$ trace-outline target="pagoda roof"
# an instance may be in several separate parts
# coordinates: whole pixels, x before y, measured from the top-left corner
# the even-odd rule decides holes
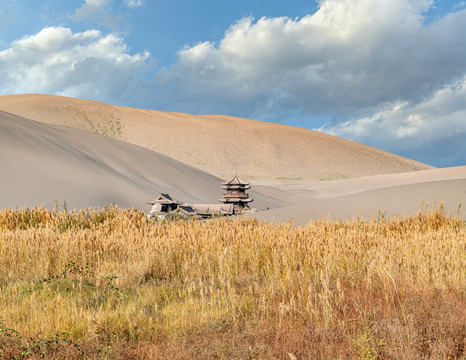
[[[249,189],[251,188],[250,185],[233,185],[227,184],[229,185],[222,185],[221,188],[224,189],[232,190],[243,189]]]
[[[246,198],[230,198],[224,197],[226,198],[218,199],[220,202],[229,203],[229,202],[234,203],[239,203],[252,202],[253,200],[254,199]]]
[[[235,175],[231,180],[227,182],[223,182],[222,185],[248,185],[251,183],[241,180],[237,175],[237,173],[235,173]]]
[[[166,205],[171,204],[179,204],[179,202],[173,199],[170,195],[165,193],[161,193],[159,197],[156,199],[150,202],[147,202],[147,204],[151,204],[151,205],[159,203],[160,204]]]
[[[223,198],[248,198],[249,196],[249,194],[243,193],[239,193],[237,194],[223,194]]]

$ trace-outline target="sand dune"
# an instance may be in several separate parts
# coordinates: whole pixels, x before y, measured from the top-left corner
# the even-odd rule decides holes
[[[44,124],[0,111],[0,208],[42,205],[52,209],[56,200],[61,205],[65,199],[69,208],[86,208],[90,206],[103,206],[114,203],[124,207],[135,207],[142,210],[149,210],[149,206],[144,203],[162,192],[167,192],[181,201],[196,202],[211,202],[216,203],[222,192],[220,188],[221,179],[155,152],[106,137],[70,128]],[[261,208],[281,206],[291,204],[279,196],[263,195],[258,191],[252,191],[256,207]]]
[[[267,220],[304,222],[321,217],[342,218],[357,216],[372,217],[383,213],[387,217],[412,213],[424,206],[432,207],[441,204],[450,212],[465,217],[466,197],[466,166],[446,169],[437,169],[366,146],[316,132],[280,125],[222,116],[197,116],[118,107],[91,101],[43,95],[0,96],[0,108],[33,118],[37,121],[0,111],[0,207],[17,207],[41,205],[54,208],[54,202],[66,200],[70,208],[84,208],[116,203],[122,206],[149,210],[145,202],[162,192],[167,192],[176,198],[189,202],[209,202],[216,203],[222,192],[218,175],[227,178],[237,169],[255,184],[250,195],[256,200],[252,205],[260,210],[270,208],[256,215]],[[152,151],[146,148],[158,149],[171,157]],[[352,177],[348,179],[327,180],[342,177]],[[92,132],[107,134],[109,138]],[[212,171],[213,175],[202,170]]]
[[[177,113],[168,113],[114,106],[92,101],[46,95],[11,95],[0,97],[0,110],[49,124],[68,126],[105,135],[147,148],[151,149],[225,179],[235,171],[255,182],[265,179],[274,180],[269,184],[284,184],[312,180],[338,179],[412,171],[433,168],[427,165],[364,145],[314,131],[287,126],[225,116],[199,116]]]
[[[290,193],[301,196],[301,203],[264,212],[256,215],[262,219],[281,222],[292,220],[296,223],[304,224],[310,220],[325,217],[345,219],[357,216],[366,218],[377,217],[382,214],[386,217],[400,216],[438,207],[442,204],[447,213],[466,218],[466,166],[450,168],[429,170],[403,174],[392,174],[380,176],[320,183],[313,188],[309,187],[305,190],[296,189]]]
[[[464,179],[466,176],[466,169],[463,165],[459,167],[442,168],[400,173],[381,175],[369,176],[357,178],[328,181],[310,181],[293,184],[276,184],[276,187],[288,191],[297,195],[301,195],[324,199],[361,192],[386,188],[402,185],[419,184],[423,183],[450,180]]]

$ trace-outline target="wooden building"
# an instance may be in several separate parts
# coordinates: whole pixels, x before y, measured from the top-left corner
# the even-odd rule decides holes
[[[177,209],[173,212],[176,214],[177,213],[181,214],[185,216],[191,217],[196,219],[200,219],[203,217],[201,213],[200,215],[191,205],[187,204],[182,204],[184,205],[179,205]]]
[[[152,201],[146,203],[152,205],[152,208],[150,212],[150,215],[155,214],[167,214],[167,213],[175,211],[181,203],[173,199],[170,195],[165,193],[161,193],[161,195],[156,199]]]
[[[181,214],[189,217],[198,218],[209,218],[219,216],[229,216],[245,212],[254,211],[249,208],[248,204],[253,201],[246,192],[250,188],[250,184],[242,180],[236,174],[230,181],[222,183],[222,187],[225,191],[223,198],[218,200],[224,204],[194,204],[182,203],[172,198],[169,194],[163,193],[156,199],[147,203],[153,206],[148,217],[155,216],[164,219],[167,214]]]
[[[229,216],[234,214],[234,206],[231,204],[192,204],[192,208],[194,209],[196,213],[200,215],[201,217],[206,218],[218,216]]]
[[[246,190],[250,189],[250,183],[242,180],[236,174],[230,181],[222,183],[222,187],[225,191],[222,199],[218,200],[226,204],[232,204],[234,207],[234,213],[239,213],[243,211],[251,211],[248,204],[253,201],[246,192]]]

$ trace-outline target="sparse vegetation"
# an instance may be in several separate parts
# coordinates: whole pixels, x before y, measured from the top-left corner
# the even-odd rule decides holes
[[[206,222],[182,221],[148,222],[143,212],[116,208],[69,211],[65,208],[52,211],[42,208],[0,211],[0,357],[7,359],[212,359],[466,359],[466,228],[463,220],[445,215],[441,209],[403,218],[341,221],[320,220],[303,227],[295,227],[291,224],[270,224],[248,219],[221,219]]]
[[[72,119],[72,125],[76,128],[112,138],[120,140],[125,140],[123,132],[123,125],[120,118],[111,113],[98,111],[90,112],[83,109],[77,106],[66,105],[59,108],[64,115]]]
[[[278,180],[285,182],[292,182],[304,180],[304,178],[300,177],[287,177],[281,176],[283,177],[277,177],[277,181]]]
[[[328,173],[326,174],[322,174],[316,179],[319,181],[339,180],[343,179],[347,179],[348,177],[347,175],[338,173],[334,173],[332,174]]]

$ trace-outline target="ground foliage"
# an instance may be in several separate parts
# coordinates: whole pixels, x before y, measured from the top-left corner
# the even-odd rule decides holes
[[[442,209],[423,211],[409,217],[338,221],[322,219],[301,227],[285,224],[264,223],[249,219],[219,219],[212,221],[166,221],[162,223],[148,221],[143,212],[115,207],[70,212],[65,206],[52,211],[41,208],[0,211],[0,358],[13,359],[296,359],[465,359],[466,327],[466,227],[461,219],[445,215]]]

